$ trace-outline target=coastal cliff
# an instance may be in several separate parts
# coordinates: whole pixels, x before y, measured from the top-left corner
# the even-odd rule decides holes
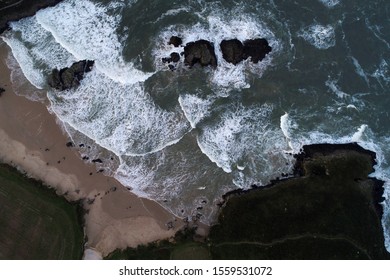
[[[217,225],[210,230],[210,241],[215,244],[211,250],[214,258],[227,259],[231,258],[240,259],[252,258],[267,259],[389,259],[390,255],[384,247],[383,229],[381,225],[383,193],[383,182],[368,176],[374,171],[375,153],[364,149],[355,143],[349,144],[319,144],[304,146],[301,153],[297,155],[293,178],[275,181],[266,187],[254,186],[249,190],[238,190],[226,194]]]

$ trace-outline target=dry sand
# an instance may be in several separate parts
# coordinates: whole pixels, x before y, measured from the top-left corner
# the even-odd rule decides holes
[[[133,247],[150,242],[171,237],[184,223],[155,202],[135,196],[116,180],[97,172],[94,164],[85,163],[76,148],[67,147],[66,144],[69,140],[57,122],[56,117],[48,112],[47,108],[43,103],[30,101],[26,98],[15,94],[10,79],[10,70],[5,63],[10,51],[7,45],[0,38],[0,86],[6,90],[0,98],[0,161],[15,165],[35,178],[41,180],[71,201],[82,199],[93,201],[91,204],[85,203],[88,213],[85,218],[85,234],[87,238],[86,248],[97,251],[96,255],[100,254],[105,256],[117,248]],[[36,89],[29,85],[22,89],[26,92]],[[172,221],[175,229],[168,229],[167,224]]]

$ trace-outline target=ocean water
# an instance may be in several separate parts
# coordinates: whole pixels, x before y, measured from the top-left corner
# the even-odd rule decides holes
[[[115,177],[136,194],[154,199],[174,213],[183,217],[196,217],[207,223],[214,222],[222,194],[236,188],[248,188],[253,184],[265,185],[282,174],[291,172],[293,161],[291,152],[298,152],[303,145],[313,143],[340,143],[357,142],[362,146],[376,152],[378,162],[372,175],[385,181],[385,214],[382,221],[385,230],[386,246],[390,251],[390,96],[390,1],[309,0],[293,1],[284,0],[170,1],[165,0],[91,1],[66,0],[56,6],[39,11],[35,16],[11,23],[12,30],[1,35],[10,47],[23,75],[43,94],[25,96],[32,99],[47,99],[50,103],[50,110],[57,115],[76,144],[86,144],[80,151],[81,155],[104,160],[96,168],[104,168],[107,175]],[[182,60],[175,65],[176,71],[172,71],[160,60],[173,52],[182,52],[183,48],[166,44],[172,35],[180,36],[184,43],[204,38],[214,44],[219,65],[216,69],[195,67],[191,70],[184,66]],[[224,39],[236,38],[243,40],[260,37],[266,38],[273,49],[258,65],[246,60],[235,66],[224,61],[218,45]],[[53,68],[62,68],[82,59],[95,60],[95,67],[85,77],[78,89],[59,92],[51,90],[47,85],[47,78]]]

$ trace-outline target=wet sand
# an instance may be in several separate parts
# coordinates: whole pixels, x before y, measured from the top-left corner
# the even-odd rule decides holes
[[[42,181],[49,186],[55,188],[58,194],[63,195],[70,201],[75,201],[83,199],[87,213],[85,217],[85,233],[87,240],[86,249],[90,249],[96,251],[94,256],[101,254],[105,256],[117,248],[134,247],[141,244],[172,237],[185,223],[155,202],[135,196],[116,180],[97,172],[95,165],[84,162],[76,148],[65,146],[70,139],[62,129],[55,116],[50,113],[44,103],[31,101],[24,97],[15,94],[10,78],[10,70],[5,63],[10,51],[7,45],[0,39],[0,86],[6,90],[0,98],[0,160],[18,167],[31,176]],[[26,92],[36,90],[30,84],[21,88]],[[175,227],[170,230],[167,224],[171,222]],[[89,250],[87,256],[93,255]]]

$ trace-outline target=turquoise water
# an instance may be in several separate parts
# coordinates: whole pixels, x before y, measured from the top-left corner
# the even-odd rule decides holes
[[[378,162],[374,176],[387,181],[390,176],[389,162],[390,126],[389,120],[390,92],[390,1],[349,1],[345,0],[269,1],[73,1],[67,0],[55,7],[42,10],[35,16],[12,24],[12,31],[3,34],[25,76],[34,85],[48,93],[38,98],[47,98],[53,111],[63,123],[76,143],[88,143],[92,149],[80,149],[81,154],[105,159],[103,165],[108,175],[114,176],[136,193],[154,199],[179,216],[200,216],[204,222],[213,222],[221,195],[234,188],[248,188],[252,184],[266,184],[273,179],[291,171],[293,159],[290,153],[299,151],[303,144],[357,142],[364,147],[377,152]],[[214,43],[219,64],[217,69],[195,67],[190,70],[180,61],[173,72],[160,60],[174,51],[182,52],[183,47],[175,48],[167,43],[172,35],[180,36],[185,43],[203,38]],[[259,65],[246,61],[235,66],[224,61],[218,45],[224,39],[236,38],[243,40],[260,37],[266,38],[273,50]],[[78,89],[64,92],[54,92],[47,88],[46,80],[52,68],[63,68],[80,59],[95,60],[95,67],[85,78]],[[386,239],[389,244],[389,227],[388,200],[386,200],[384,222]],[[389,195],[389,183],[385,183],[385,196]]]

